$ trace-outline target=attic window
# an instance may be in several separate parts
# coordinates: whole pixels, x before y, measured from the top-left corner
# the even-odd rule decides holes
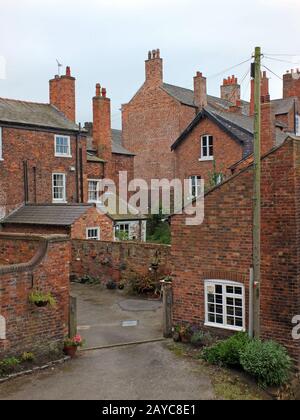
[[[213,160],[214,155],[214,151],[213,144],[214,140],[212,135],[203,135],[201,139],[201,160]]]

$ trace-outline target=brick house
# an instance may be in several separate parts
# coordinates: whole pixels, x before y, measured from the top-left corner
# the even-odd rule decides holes
[[[247,330],[249,325],[249,293],[250,271],[252,264],[252,233],[253,165],[251,164],[208,192],[205,197],[205,216],[203,224],[196,226],[186,226],[185,215],[175,215],[171,218],[172,236],[172,245],[171,249],[174,272],[173,291],[174,295],[173,318],[174,324],[185,322],[222,334]],[[261,242],[262,248],[261,271],[262,280],[261,297],[261,324],[262,338],[276,340],[286,346],[300,369],[300,342],[292,339],[292,318],[299,314],[300,301],[299,250],[299,211],[300,139],[289,136],[281,145],[274,148],[262,157],[262,223]]]
[[[214,109],[227,110],[234,105],[239,90],[239,86],[235,77],[231,86],[222,87],[222,98],[206,95],[206,80],[199,72],[194,79],[194,90],[187,89],[165,83],[163,79],[163,62],[159,50],[150,52],[146,64],[146,78],[143,85],[129,102],[122,106],[122,119],[123,141],[125,146],[136,154],[135,161],[135,177],[144,179],[149,183],[152,178],[161,178],[173,179],[175,175],[175,155],[171,151],[171,147],[174,142],[194,119],[203,106],[208,105]],[[249,104],[242,101],[243,112],[248,112]]]
[[[175,154],[175,167],[176,177],[182,180],[190,179],[191,194],[196,195],[202,178],[210,188],[212,182],[220,182],[246,164],[251,157],[253,149],[254,115],[254,95],[252,94],[249,110],[249,115],[245,115],[245,109],[237,96],[235,105],[226,110],[220,110],[207,104],[206,95],[206,88],[204,88],[201,103],[206,104],[189,125],[172,145],[171,149]],[[269,82],[265,71],[262,75],[262,121],[264,133],[263,153],[285,141],[286,133],[299,134],[299,123],[298,105],[300,100],[297,96],[300,84],[299,80],[293,84],[294,90],[287,91],[286,85],[293,73],[286,74],[283,79],[283,98],[278,100],[270,101]],[[221,92],[223,96],[225,87],[228,95],[230,91],[236,91],[236,79],[230,78],[224,80]],[[206,84],[206,80],[202,77],[201,83]],[[252,93],[255,91],[252,80]],[[292,97],[287,97],[288,93]]]
[[[56,232],[62,230],[60,222],[56,227],[53,223],[44,227],[33,223],[37,212],[47,215],[54,220],[57,213],[56,205],[62,213],[70,211],[70,224],[67,228],[72,237],[87,239],[97,231],[101,239],[113,240],[116,225],[120,225],[120,220],[115,220],[113,214],[105,216],[98,205],[97,186],[101,178],[111,176],[117,183],[119,170],[128,170],[129,181],[133,176],[133,163],[134,155],[123,148],[117,132],[113,142],[110,124],[110,101],[106,96],[106,91],[97,85],[96,94],[93,100],[94,131],[92,142],[87,132],[75,123],[75,79],[71,75],[70,67],[67,67],[66,74],[61,77],[57,76],[49,82],[49,104],[43,104],[0,98],[0,216],[5,230],[36,233],[44,230]],[[141,215],[134,220],[130,214],[130,223],[135,227],[135,239],[145,238],[143,234],[136,234],[140,226]],[[72,215],[79,213],[81,218],[72,220]],[[120,228],[127,229],[129,224],[122,224]],[[78,229],[73,226],[74,222],[81,225]],[[19,217],[24,223],[15,222]],[[123,215],[126,220],[129,216]]]

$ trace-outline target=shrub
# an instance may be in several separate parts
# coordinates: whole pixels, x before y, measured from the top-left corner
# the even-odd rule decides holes
[[[33,353],[29,352],[25,352],[23,353],[21,358],[22,362],[33,362],[35,359],[35,357]]]
[[[211,334],[206,332],[200,331],[196,332],[193,333],[191,340],[191,344],[196,347],[204,347],[208,346],[212,344],[214,340]]]
[[[20,360],[14,357],[10,357],[12,358],[7,358],[2,360],[0,363],[0,374],[8,374],[13,371],[16,366],[20,364]]]
[[[259,340],[251,340],[245,347],[241,355],[241,364],[244,370],[253,376],[262,384],[268,386],[279,386],[288,381],[292,365],[291,360],[287,353],[286,349],[274,341],[269,341],[263,342]]]
[[[218,365],[233,366],[240,366],[240,356],[243,351],[250,340],[246,333],[239,333],[223,341],[221,341],[203,351],[203,359],[212,364]]]

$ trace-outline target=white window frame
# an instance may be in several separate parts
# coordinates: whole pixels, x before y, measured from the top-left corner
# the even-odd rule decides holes
[[[101,234],[100,233],[100,227],[89,227],[87,228],[86,229],[86,239],[89,240],[95,240],[100,241]],[[91,237],[90,238],[89,234],[91,231],[95,231],[96,235],[95,235]]]
[[[67,202],[66,197],[66,174],[64,173],[53,173],[52,176],[52,197],[53,203],[65,203]],[[55,188],[57,188],[54,184],[54,177],[58,175],[63,177],[63,197],[60,199],[55,198],[54,193]]]
[[[211,146],[209,144],[210,139],[212,139],[212,144],[213,150],[214,152],[214,136],[208,134],[201,136],[201,156],[199,160],[202,161],[210,161],[214,160],[214,155],[210,155],[210,148]],[[208,148],[207,149],[207,155],[204,155],[204,147]],[[206,140],[207,141],[206,146],[204,146],[204,140]]]
[[[131,240],[132,234],[132,229],[131,222],[126,222],[126,221],[124,222],[117,222],[115,226],[114,232],[115,240],[119,240],[116,235],[116,231],[118,230],[117,227],[128,225],[128,240]]]
[[[296,116],[296,136],[300,136],[300,116],[298,113]]]
[[[63,157],[70,158],[72,157],[71,150],[71,145],[70,136],[62,135],[55,135],[54,143],[55,157]],[[57,139],[59,139],[60,138],[64,138],[62,139],[67,140],[68,148],[68,153],[63,153],[57,152]]]
[[[100,188],[100,184],[101,180],[99,179],[88,179],[88,203],[102,203],[100,199],[99,198]],[[90,182],[94,182],[97,183],[96,191],[98,198],[99,199],[94,200],[90,200],[89,195],[90,192],[89,185]]]
[[[1,125],[0,127],[0,161],[4,160],[3,159],[3,133]]]
[[[205,326],[235,331],[246,331],[245,305],[245,288],[244,284],[225,280],[205,280],[204,286],[205,302]],[[223,316],[223,324],[215,323],[209,321],[208,317],[209,313],[208,308],[208,287],[214,287],[217,286],[222,286],[222,291],[223,301],[222,305],[223,307],[223,311],[221,315]],[[227,298],[240,299],[242,300],[242,320],[243,324],[242,327],[234,326],[227,324],[227,316],[231,316],[231,314],[227,314]],[[231,294],[226,292],[226,287],[237,287],[242,289],[242,295],[236,294]]]
[[[202,177],[198,175],[193,175],[189,176],[189,189],[190,197],[195,198],[199,197],[201,195],[202,189]],[[194,195],[193,194],[193,186],[194,188],[193,181],[197,180],[196,181],[195,187],[197,191],[200,194]]]

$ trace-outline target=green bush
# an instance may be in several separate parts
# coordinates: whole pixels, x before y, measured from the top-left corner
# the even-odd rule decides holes
[[[287,382],[289,378],[292,365],[291,360],[287,353],[286,349],[274,341],[269,341],[263,342],[259,340],[251,340],[245,347],[241,355],[240,361],[244,370],[256,378],[261,384],[268,386],[279,386]]]
[[[204,350],[202,357],[209,363],[217,365],[232,366],[240,366],[240,356],[243,351],[250,340],[246,333],[239,333],[223,341],[221,341],[210,347]]]
[[[9,374],[15,367],[21,363],[20,360],[14,357],[10,357],[12,358],[7,358],[2,360],[0,363],[0,374]]]
[[[208,346],[212,344],[214,340],[211,334],[206,332],[200,331],[193,333],[191,340],[191,344],[196,347],[204,347]]]

